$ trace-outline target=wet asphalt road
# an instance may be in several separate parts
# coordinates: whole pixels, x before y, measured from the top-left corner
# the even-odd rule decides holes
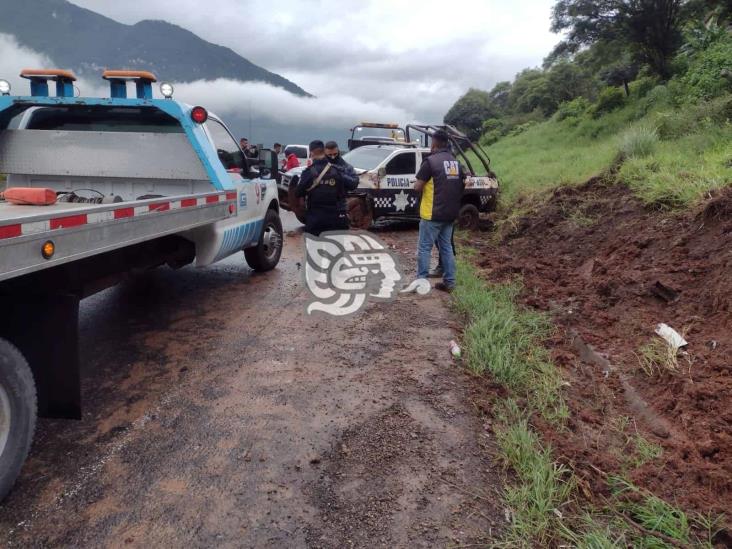
[[[489,502],[498,482],[481,420],[471,402],[471,381],[453,365],[446,348],[458,328],[443,295],[407,296],[389,304],[369,305],[364,313],[345,319],[306,316],[301,270],[302,252],[297,220],[284,213],[285,228],[290,231],[280,265],[272,272],[256,276],[246,267],[241,254],[207,269],[158,269],[84,300],[81,312],[81,348],[84,412],[82,421],[40,420],[31,454],[14,491],[0,507],[0,545],[297,547],[426,547],[486,541],[497,524],[498,511]],[[411,269],[416,230],[403,227],[379,233],[403,255],[406,269]]]

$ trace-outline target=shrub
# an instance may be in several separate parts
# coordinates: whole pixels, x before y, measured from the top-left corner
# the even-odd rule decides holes
[[[675,101],[672,97],[671,93],[666,85],[657,85],[647,92],[644,97],[640,98],[637,102],[636,113],[636,118],[641,118],[652,111],[657,111],[663,109],[671,109],[674,105]]]
[[[629,88],[630,86],[631,97],[638,99],[646,97],[650,91],[657,87],[658,82],[656,78],[646,76],[638,79],[630,83]]]
[[[509,131],[507,135],[511,136],[515,136],[520,134],[524,132],[530,128],[536,125],[536,122],[530,121],[516,126]]]
[[[496,130],[487,132],[482,135],[479,141],[482,146],[489,146],[494,144],[500,140],[503,136],[502,132]]]
[[[599,95],[598,100],[593,109],[593,114],[596,118],[606,113],[608,113],[623,106],[625,102],[625,97],[624,93],[620,88],[608,87],[601,91]]]
[[[497,118],[489,118],[482,123],[482,130],[484,133],[498,130],[502,130],[504,126],[503,122]]]
[[[681,110],[665,110],[654,113],[651,118],[661,138],[666,140],[680,138],[690,133],[724,125],[729,122],[732,117],[732,96],[727,95],[710,101],[688,106]]]
[[[480,139],[480,143],[485,146],[492,145],[505,135],[505,124],[499,119],[495,118],[491,118],[484,121],[482,125],[482,134]]]
[[[716,41],[706,49],[699,51],[690,62],[688,71],[681,79],[687,99],[691,101],[717,97],[728,91],[732,91],[732,37],[726,36]]]
[[[555,115],[556,120],[561,121],[570,118],[578,118],[587,113],[591,105],[587,99],[583,97],[579,97],[570,101],[561,103]]]
[[[623,158],[643,158],[649,156],[654,152],[659,140],[658,132],[655,128],[644,126],[637,126],[628,130],[622,135],[620,143],[619,152]]]

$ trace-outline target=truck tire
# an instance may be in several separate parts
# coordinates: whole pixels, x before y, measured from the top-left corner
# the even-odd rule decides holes
[[[265,215],[263,227],[257,246],[251,247],[244,250],[246,260],[249,266],[256,271],[261,272],[272,270],[278,263],[281,255],[283,244],[283,232],[281,220],[277,212],[270,208]]]
[[[354,229],[368,230],[373,222],[373,214],[366,197],[360,197],[350,197],[347,199],[348,215],[350,227]]]
[[[468,203],[462,205],[459,211],[457,221],[457,226],[462,229],[474,230],[478,228],[480,221],[479,210],[475,205]]]
[[[0,502],[8,494],[20,472],[29,450],[35,430],[37,410],[36,389],[31,370],[22,354],[7,341],[0,339]]]

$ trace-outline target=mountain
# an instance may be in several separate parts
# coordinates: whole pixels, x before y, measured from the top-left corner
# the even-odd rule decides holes
[[[71,68],[79,75],[97,75],[104,68],[150,70],[163,80],[177,82],[226,78],[243,81],[260,81],[279,87],[300,96],[310,96],[304,90],[289,80],[252,63],[228,48],[207,42],[189,31],[164,21],[145,20],[132,25],[123,24],[89,10],[77,6],[65,0],[0,0],[0,33],[12,34],[20,44],[48,56],[61,68]]]

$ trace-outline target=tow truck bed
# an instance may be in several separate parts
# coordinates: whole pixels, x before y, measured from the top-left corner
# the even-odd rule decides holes
[[[235,215],[237,194],[231,191],[223,191],[166,197],[99,205],[60,202],[51,206],[23,206],[0,201],[0,281],[145,241],[203,226]],[[50,241],[56,250],[47,260],[42,254],[43,244]]]

